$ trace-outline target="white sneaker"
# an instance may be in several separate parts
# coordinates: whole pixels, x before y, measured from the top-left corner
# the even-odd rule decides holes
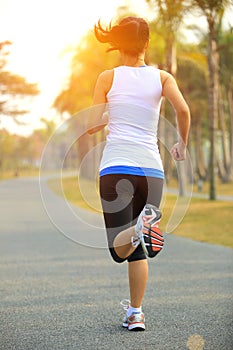
[[[146,204],[139,216],[135,228],[137,238],[140,242],[145,253],[149,257],[154,257],[162,250],[164,243],[163,233],[161,231],[158,227],[158,224],[162,216],[161,211],[155,206],[150,204]]]
[[[131,315],[127,316],[127,309],[128,309],[130,305],[130,301],[125,299],[121,301],[121,305],[123,306],[124,310],[126,310],[126,314],[123,320],[122,326],[125,328],[128,328],[129,331],[144,331],[145,329],[145,318],[143,313],[141,312],[133,312]]]

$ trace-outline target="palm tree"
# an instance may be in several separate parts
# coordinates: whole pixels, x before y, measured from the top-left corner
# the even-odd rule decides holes
[[[225,183],[226,182],[233,181],[233,112],[232,108],[233,94],[233,64],[232,60],[233,48],[233,34],[232,29],[221,32],[219,51],[220,57],[220,74],[221,94],[219,110],[219,125],[221,129],[222,156],[222,160],[218,159],[218,168],[221,181]]]
[[[226,6],[230,4],[231,0],[192,0],[193,7],[198,8],[205,17],[208,25],[208,46],[207,50],[208,66],[208,97],[209,111],[208,111],[210,127],[210,153],[209,176],[209,200],[216,200],[216,133],[218,116],[219,96],[219,61],[218,40],[218,36],[219,30],[224,12]]]
[[[165,63],[162,68],[166,69],[170,73],[176,78],[177,66],[177,56],[176,51],[177,33],[180,26],[182,22],[182,19],[187,9],[185,0],[179,0],[175,1],[171,0],[147,0],[147,2],[155,12],[157,15],[155,22],[155,26],[154,30],[160,32],[163,37],[165,44]],[[178,162],[177,164],[180,182],[179,185],[180,185],[179,192],[182,197],[185,193],[185,171],[183,162]],[[171,170],[171,157],[169,153],[165,151],[164,156],[164,169],[166,176],[167,181],[169,181]],[[163,105],[161,113],[168,115],[166,116],[172,115],[170,108],[167,106]],[[167,128],[164,126],[163,128],[166,135],[171,132],[171,128]],[[166,139],[172,140],[174,136],[170,135]],[[165,145],[170,148],[172,145]],[[172,123],[172,119],[168,121]]]

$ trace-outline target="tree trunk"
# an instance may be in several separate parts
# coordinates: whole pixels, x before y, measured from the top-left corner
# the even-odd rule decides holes
[[[229,177],[228,181],[233,181],[233,94],[232,90],[229,89],[227,95],[228,99],[229,113],[229,125],[230,123],[229,130],[229,143],[230,161],[230,165],[228,171]]]
[[[78,155],[79,171],[79,175],[86,178],[90,178],[90,177],[92,174],[92,167],[93,165],[91,161],[88,165],[88,163],[85,159],[85,158],[91,147],[90,146],[90,136],[85,133],[82,135],[81,135],[77,141],[77,151]]]
[[[165,176],[167,183],[169,183],[172,176],[172,159],[170,151],[173,144],[174,134],[171,129],[171,128],[170,124],[166,123],[165,122],[164,133],[164,139],[165,143],[164,144],[165,148],[164,155],[164,170]]]
[[[196,124],[195,132],[196,140],[196,164],[198,176],[201,180],[206,180],[207,178],[207,172],[204,158],[203,151],[203,146],[201,140],[201,124],[199,119]]]
[[[229,179],[230,173],[229,172],[231,163],[230,154],[230,150],[228,144],[229,144],[228,133],[226,127],[226,119],[223,102],[224,102],[223,97],[221,91],[221,89],[219,89],[219,124],[221,132],[221,136],[220,134],[221,139],[222,153],[222,158],[218,157],[218,163],[219,175],[222,182],[224,183],[228,182],[228,177]]]
[[[169,36],[166,43],[166,67],[167,71],[173,75],[174,77],[176,76],[177,68],[177,63],[176,48],[175,39],[173,34]]]
[[[214,20],[210,18],[208,22],[209,26],[208,51],[208,59],[209,81],[208,95],[209,105],[209,110],[210,132],[210,148],[209,171],[209,200],[215,200],[216,198],[216,137],[217,122],[218,108],[218,64],[219,60],[217,48],[217,44],[215,36],[214,25]]]
[[[168,72],[172,74],[175,78],[176,77],[177,67],[177,61],[176,50],[175,37],[173,33],[171,33],[171,34],[168,38],[166,44],[166,64]],[[185,196],[186,190],[186,174],[184,162],[177,161],[177,168],[179,184],[179,195],[181,196]],[[169,163],[168,161],[168,166],[172,163],[171,162]],[[167,169],[167,175],[169,170],[170,169]]]

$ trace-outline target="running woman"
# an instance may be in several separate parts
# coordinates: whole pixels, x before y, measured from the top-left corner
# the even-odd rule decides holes
[[[144,19],[130,16],[125,18],[115,25],[103,28],[99,22],[94,28],[96,39],[102,43],[111,44],[108,51],[118,50],[120,54],[122,65],[102,72],[97,79],[93,97],[93,108],[88,121],[88,133],[93,134],[108,124],[108,134],[100,165],[100,193],[110,253],[116,263],[128,262],[128,270],[130,301],[129,305],[123,304],[126,314],[122,325],[130,331],[139,331],[145,329],[145,319],[142,310],[142,304],[148,277],[148,266],[147,257],[154,257],[161,251],[164,242],[163,235],[158,226],[161,216],[159,208],[162,194],[164,175],[163,167],[157,143],[157,133],[162,97],[168,98],[174,108],[177,118],[178,142],[171,148],[171,153],[175,161],[185,160],[190,122],[190,111],[172,75],[167,72],[145,64],[145,53],[149,43],[149,25]]]

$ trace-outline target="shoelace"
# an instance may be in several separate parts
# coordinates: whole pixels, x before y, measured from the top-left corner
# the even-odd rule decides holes
[[[126,312],[129,307],[130,305],[130,300],[126,299],[123,299],[120,303],[120,304],[123,308]]]
[[[141,225],[140,229],[142,230],[144,225],[147,224],[148,224],[152,227],[154,226],[158,226],[158,224],[161,219],[161,211],[156,207],[152,205],[148,204],[146,204],[141,214],[140,213],[141,219]]]

